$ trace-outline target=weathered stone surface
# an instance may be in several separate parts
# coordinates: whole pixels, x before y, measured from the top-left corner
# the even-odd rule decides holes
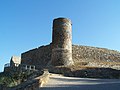
[[[15,69],[15,67],[18,67],[21,63],[21,57],[16,56],[12,56],[10,62],[10,63],[5,64],[4,67],[4,72],[8,72]]]
[[[84,62],[88,63],[88,66],[101,67],[108,67],[106,68],[110,67],[108,68],[120,69],[120,53],[116,51],[103,48],[92,47],[88,46],[83,46],[73,45],[72,48],[72,58],[74,62],[74,63],[78,63],[81,64],[79,63]],[[51,59],[51,51],[52,53],[51,49],[52,51],[51,45],[46,45],[48,46],[43,46],[36,49],[31,50],[24,53],[22,53],[22,64],[26,64],[35,65],[37,69],[41,69],[42,67],[46,67],[46,66]],[[110,56],[111,54],[111,59],[107,56]]]
[[[70,20],[65,18],[56,18],[58,19],[54,19],[53,24],[53,30],[52,45],[52,49],[51,64],[55,66],[63,65],[67,65],[68,66],[73,64],[72,57],[72,25]]]
[[[10,66],[19,66],[17,65],[21,64],[21,57],[16,56],[12,56],[10,62]]]
[[[46,67],[47,63],[51,60],[51,49],[52,51],[51,47],[51,43],[50,45],[44,46],[42,46],[40,47],[29,51],[21,54],[22,61],[21,64],[34,65],[35,65],[36,69],[42,70],[41,69],[45,67]]]

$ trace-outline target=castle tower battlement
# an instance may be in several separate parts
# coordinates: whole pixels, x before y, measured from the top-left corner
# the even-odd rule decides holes
[[[53,24],[53,28],[52,43],[52,54],[51,59],[52,65],[57,66],[64,65],[66,66],[71,65],[73,64],[72,55],[72,25],[71,20],[70,20],[66,18],[56,18],[58,19],[54,19]]]

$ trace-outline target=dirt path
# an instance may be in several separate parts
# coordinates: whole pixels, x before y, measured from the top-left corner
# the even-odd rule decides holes
[[[66,77],[59,75],[55,74],[51,76],[50,75],[50,80],[48,82],[48,84],[47,84],[43,87],[38,90],[119,90],[120,88],[120,79],[97,79],[83,78],[67,77]]]

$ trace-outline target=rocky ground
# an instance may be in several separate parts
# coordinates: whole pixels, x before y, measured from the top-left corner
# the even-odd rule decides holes
[[[65,76],[74,77],[89,78],[94,78],[109,79],[120,79],[120,70],[113,69],[109,68],[104,68],[92,67],[88,66],[90,67],[86,66],[80,66],[74,65],[76,66],[64,67],[65,66],[61,67],[63,66],[55,67],[51,67],[47,68],[49,69],[49,72],[54,73],[61,74]]]

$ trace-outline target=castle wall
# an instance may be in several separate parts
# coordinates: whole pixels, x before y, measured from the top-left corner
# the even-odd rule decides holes
[[[50,60],[51,58],[51,45],[46,45],[48,46],[42,46],[38,48],[31,50],[21,54],[22,61],[21,64],[31,65],[35,65],[36,69],[41,69],[45,67]]]
[[[73,45],[72,48],[72,58],[74,62],[74,63],[78,63],[81,64],[78,62],[87,62],[93,65],[94,66],[110,67],[116,66],[115,65],[115,63],[119,65],[120,65],[119,63],[120,61],[120,53],[116,51],[102,48],[91,47],[87,46],[83,46]],[[44,67],[46,67],[46,66],[51,59],[51,55],[52,51],[51,51],[52,49],[51,45],[46,45],[48,46],[42,46],[38,48],[28,51],[24,53],[23,52],[21,56],[22,62],[22,64],[33,65],[37,66],[36,67],[36,69],[40,69]],[[109,65],[109,63],[114,64],[113,66]],[[98,64],[94,64],[94,62],[96,63]],[[104,62],[103,64],[100,62]]]

